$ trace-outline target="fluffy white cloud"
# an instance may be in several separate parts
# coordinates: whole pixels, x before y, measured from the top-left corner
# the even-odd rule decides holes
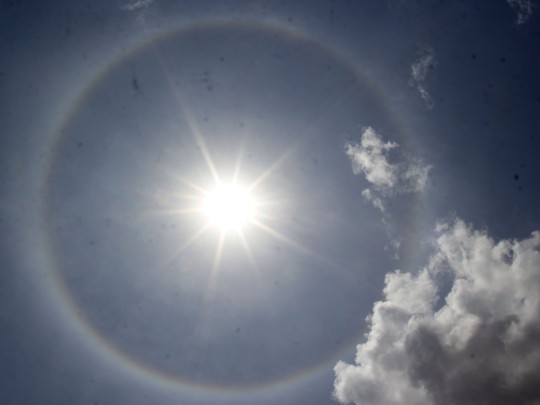
[[[433,108],[433,101],[427,89],[426,80],[428,73],[436,66],[435,51],[431,48],[424,48],[419,53],[419,57],[411,66],[411,76],[409,82],[410,85],[416,87],[425,103],[427,108],[429,109]]]
[[[394,142],[384,142],[381,137],[370,126],[364,130],[360,144],[350,143],[346,145],[345,150],[351,160],[354,174],[363,174],[368,182],[372,185],[373,189],[365,189],[362,194],[365,198],[373,203],[375,207],[384,212],[383,198],[391,195],[422,191],[426,184],[430,167],[424,165],[418,160],[399,156],[391,163],[389,153],[393,150],[398,154],[399,145]]]
[[[439,235],[435,245],[436,249],[427,267],[415,275],[397,271],[387,275],[383,301],[377,302],[369,319],[370,330],[364,343],[358,345],[355,366],[340,362],[335,367],[335,398],[341,402],[371,405],[424,404],[472,405],[487,404],[540,404],[540,280],[540,232],[533,233],[531,237],[520,241],[509,240],[495,241],[484,232],[475,231],[458,219],[453,225],[438,226]]]
[[[514,10],[516,12],[517,18],[516,20],[517,24],[522,24],[526,22],[531,16],[533,12],[533,10],[536,5],[532,0],[506,0]]]

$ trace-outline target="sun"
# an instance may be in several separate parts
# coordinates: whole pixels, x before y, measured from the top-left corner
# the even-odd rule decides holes
[[[217,226],[223,230],[239,230],[254,220],[255,216],[255,203],[249,191],[233,184],[221,185],[206,195],[202,204],[202,208],[210,223]]]

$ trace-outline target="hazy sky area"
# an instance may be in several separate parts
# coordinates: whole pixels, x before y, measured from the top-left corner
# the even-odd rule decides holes
[[[0,1],[0,404],[326,405],[423,405],[540,404],[540,40],[540,2],[535,0],[213,1],[150,0]]]

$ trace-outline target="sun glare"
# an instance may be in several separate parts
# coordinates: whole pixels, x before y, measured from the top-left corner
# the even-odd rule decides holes
[[[253,200],[248,191],[237,186],[233,185],[227,185],[219,187],[212,192],[208,194],[203,202],[203,208],[210,222],[218,226],[224,230],[239,229],[248,223],[254,218],[255,212],[255,206]]]

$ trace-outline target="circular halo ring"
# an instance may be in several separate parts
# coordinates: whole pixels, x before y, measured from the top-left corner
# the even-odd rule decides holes
[[[63,322],[69,323],[82,340],[97,352],[103,355],[104,360],[143,381],[151,381],[159,386],[208,395],[243,395],[247,393],[275,393],[278,388],[283,389],[302,384],[320,374],[356,345],[361,336],[354,336],[332,352],[305,368],[268,381],[243,385],[225,385],[197,382],[164,373],[134,359],[107,339],[85,318],[60,274],[51,238],[50,225],[47,217],[48,199],[48,181],[61,144],[64,139],[65,129],[76,115],[82,104],[100,82],[116,67],[128,58],[148,47],[172,37],[186,35],[194,31],[219,28],[224,29],[241,27],[275,35],[290,41],[314,48],[355,77],[368,89],[387,114],[392,127],[401,133],[405,132],[395,113],[375,83],[367,79],[360,69],[349,61],[338,51],[298,30],[271,22],[231,18],[226,19],[198,21],[183,26],[170,28],[153,34],[135,44],[128,50],[108,63],[84,84],[69,104],[69,107],[53,131],[53,137],[41,174],[40,183],[44,191],[40,201],[40,229],[44,242],[47,264],[53,280],[53,289],[50,293]],[[406,148],[410,140],[405,136]],[[413,223],[419,222],[413,218]]]

